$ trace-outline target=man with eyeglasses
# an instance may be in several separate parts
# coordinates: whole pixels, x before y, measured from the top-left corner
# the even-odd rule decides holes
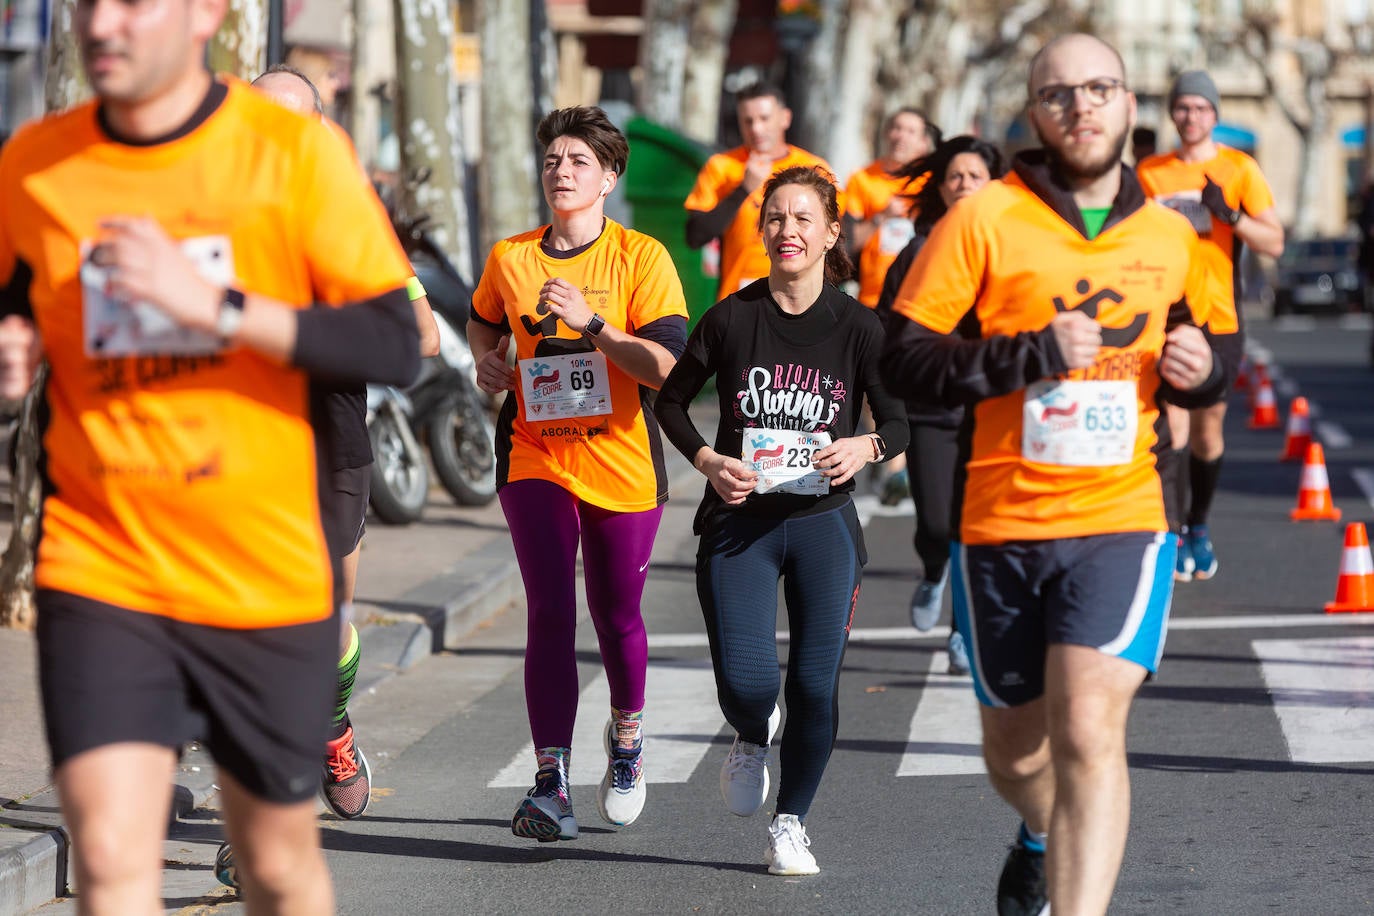
[[[1122,157],[1137,106],[1117,51],[1093,36],[1074,33],[1049,42],[1030,63],[1028,117],[1043,147],[1019,154],[1009,175],[954,206],[937,224],[897,296],[882,366],[885,383],[903,397],[966,407],[951,553],[953,604],[959,629],[968,640],[983,729],[983,750],[992,786],[1023,818],[998,883],[999,914],[1104,913],[1108,907],[1125,848],[1130,801],[1124,730],[1133,695],[1160,660],[1171,596],[1175,541],[1168,533],[1156,460],[1162,431],[1157,398],[1164,394],[1187,405],[1212,403],[1223,393],[1221,371],[1199,326],[1206,290],[1195,234],[1184,219],[1147,199]]]
[[[1218,123],[1220,99],[1215,84],[1204,70],[1180,73],[1169,94],[1170,114],[1181,140],[1179,149],[1151,157],[1137,165],[1137,174],[1147,194],[1188,217],[1202,240],[1200,250],[1212,278],[1214,297],[1206,330],[1220,356],[1228,385],[1235,380],[1244,349],[1244,325],[1239,300],[1239,268],[1242,245],[1276,259],[1283,252],[1284,234],[1271,190],[1254,159],[1240,151],[1215,142],[1212,135]],[[1189,411],[1170,404],[1167,415],[1174,451],[1165,457],[1166,495],[1179,537],[1175,574],[1177,581],[1206,580],[1217,573],[1218,563],[1206,521],[1217,488],[1224,449],[1223,426],[1227,403],[1223,400],[1212,406]]]

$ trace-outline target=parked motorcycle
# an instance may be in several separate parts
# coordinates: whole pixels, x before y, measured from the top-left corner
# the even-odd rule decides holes
[[[371,469],[369,502],[378,519],[386,524],[408,524],[417,520],[423,512],[430,484],[428,467],[423,450],[412,430],[413,404],[405,393],[395,387],[369,384],[367,388],[367,424],[374,457]]]

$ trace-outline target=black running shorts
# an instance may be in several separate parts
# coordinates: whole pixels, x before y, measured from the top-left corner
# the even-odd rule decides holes
[[[176,748],[193,739],[203,742],[219,765],[256,796],[278,804],[305,801],[318,789],[337,683],[339,624],[336,614],[316,623],[250,630],[221,629],[123,609],[69,593],[42,590],[37,593],[39,672],[46,728],[54,767],[85,751],[115,743],[138,742]]]
[[[338,560],[348,556],[357,548],[365,531],[365,520],[370,491],[371,464],[360,467],[337,469],[330,472],[329,486],[322,491],[320,506],[323,527],[331,558]]]
[[[1016,541],[995,545],[951,545],[951,583],[954,615],[969,651],[975,691],[981,703],[995,708],[1016,706],[1038,699],[1043,693],[1046,649],[1051,644],[1082,645],[1137,664],[1153,675],[1162,654],[1172,596],[1177,537],[1163,532],[1134,532],[1040,541]]]

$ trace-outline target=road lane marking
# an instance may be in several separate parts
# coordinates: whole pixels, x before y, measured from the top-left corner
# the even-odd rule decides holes
[[[1262,640],[1252,643],[1293,763],[1330,764],[1374,761],[1374,636],[1294,640]]]
[[[986,772],[982,756],[982,733],[977,700],[969,677],[935,673],[947,669],[947,652],[932,653],[917,707],[911,718],[907,743],[895,776],[978,775]]]
[[[1342,449],[1350,447],[1353,440],[1340,424],[1333,421],[1317,421],[1313,426],[1324,446],[1331,449]]]
[[[650,783],[686,783],[725,724],[717,704],[714,674],[709,660],[674,660],[663,663],[650,662],[647,675],[645,721],[645,774]],[[579,695],[578,714],[574,731],[570,778],[571,785],[599,785],[606,771],[606,758],[603,747],[603,735],[610,704],[609,684],[603,671]],[[533,782],[535,763],[533,744],[528,744],[488,783],[489,788],[529,787]]]
[[[1374,326],[1374,316],[1366,313],[1345,313],[1341,317],[1337,325],[1343,330],[1367,330]]]
[[[914,504],[909,497],[904,498],[897,506],[886,506],[882,504],[878,495],[872,494],[865,494],[852,497],[861,527],[867,528],[869,521],[875,517],[914,517]]]
[[[1308,315],[1282,315],[1274,321],[1274,330],[1288,332],[1303,332],[1315,330],[1317,326],[1316,317]]]
[[[1327,615],[1316,609],[1321,602],[1314,602],[1314,611],[1310,613],[1173,618],[1168,622],[1170,631],[1201,631],[1263,629],[1282,629],[1316,627],[1374,625],[1374,612]],[[920,632],[909,626],[854,628],[848,640],[852,643],[902,641],[946,641],[950,632],[948,626],[938,626],[927,632]],[[648,639],[650,649],[705,648],[710,644],[705,633],[652,633]],[[790,642],[790,634],[785,630],[777,632],[778,643]]]
[[[1364,468],[1354,468],[1350,473],[1363,493],[1367,501],[1374,507],[1374,469]]]

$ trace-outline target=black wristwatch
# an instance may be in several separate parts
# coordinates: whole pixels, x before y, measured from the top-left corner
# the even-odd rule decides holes
[[[592,317],[587,323],[584,332],[588,336],[594,338],[598,336],[605,327],[605,320],[598,314],[594,313]]]
[[[223,292],[216,320],[216,333],[223,341],[227,342],[231,340],[237,332],[242,322],[245,305],[245,294],[240,290],[228,286]]]

